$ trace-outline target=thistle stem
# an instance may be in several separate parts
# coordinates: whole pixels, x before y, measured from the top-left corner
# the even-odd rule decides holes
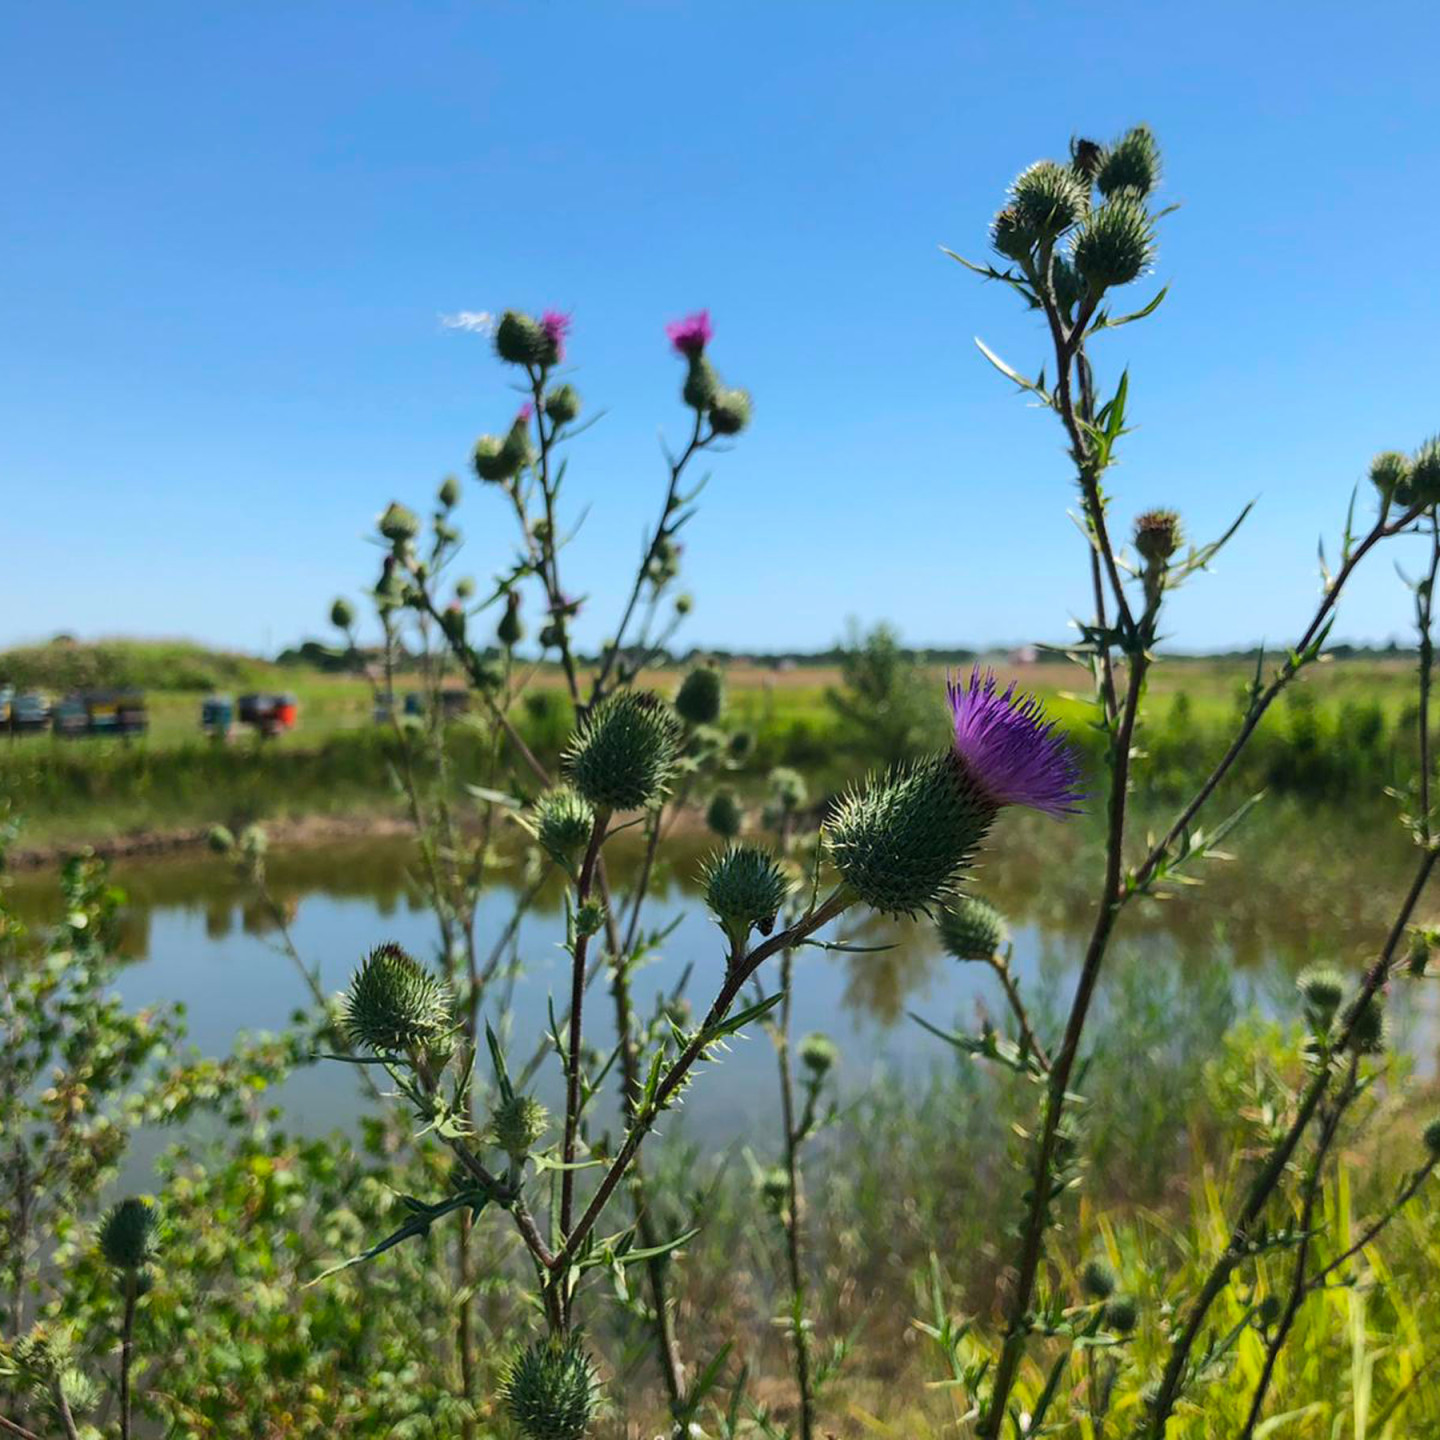
[[[121,1440],[131,1440],[131,1370],[133,1354],[133,1337],[137,1292],[137,1277],[134,1270],[126,1270],[124,1278],[124,1305],[121,1335],[119,1385],[119,1420]]]

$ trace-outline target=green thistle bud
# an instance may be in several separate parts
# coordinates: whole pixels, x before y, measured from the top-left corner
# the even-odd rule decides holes
[[[777,1215],[783,1213],[790,1201],[790,1186],[788,1172],[777,1165],[766,1170],[758,1177],[757,1186],[763,1205]]]
[[[1152,263],[1154,255],[1153,223],[1141,203],[1126,195],[1120,195],[1092,211],[1077,230],[1071,249],[1071,257],[1078,273],[1092,289],[1099,290],[1132,282]]]
[[[1008,928],[1003,915],[989,903],[975,896],[957,896],[938,912],[937,929],[944,949],[955,958],[962,961],[989,961],[1008,941]]]
[[[534,454],[531,443],[530,422],[530,407],[526,406],[518,414],[505,438],[503,449],[508,464],[512,466],[510,473],[515,474],[533,462]]]
[[[780,766],[770,772],[768,782],[771,793],[783,812],[791,815],[803,808],[808,799],[808,788],[804,779],[797,771],[789,767]]]
[[[718,375],[701,350],[688,355],[687,375],[682,392],[682,398],[686,404],[697,411],[708,412],[715,404],[722,388]]]
[[[1362,1005],[1357,1001],[1347,1008],[1344,1019],[1351,1029],[1347,1048],[1357,1054],[1379,1054],[1385,1049],[1388,1037],[1388,1022],[1382,999],[1377,995],[1371,997]]]
[[[588,1355],[575,1338],[565,1343],[549,1339],[535,1342],[510,1363],[502,1380],[499,1392],[515,1425],[528,1440],[585,1440],[599,1399],[599,1382]]]
[[[828,1036],[820,1033],[811,1033],[802,1040],[799,1053],[802,1065],[819,1080],[833,1069],[839,1058],[838,1048]]]
[[[1135,127],[1105,152],[1095,173],[1096,186],[1106,198],[1123,193],[1142,200],[1155,188],[1161,174],[1161,159],[1158,145],[1150,128],[1143,124]]]
[[[1409,488],[1413,496],[1413,502],[1430,507],[1440,501],[1440,435],[1426,441],[1415,453],[1409,478]]]
[[[725,932],[735,951],[743,950],[752,928],[759,927],[768,931],[790,891],[791,881],[773,855],[758,846],[732,846],[712,856],[702,866],[701,876],[707,905]]]
[[[475,580],[470,577],[463,577],[456,582],[454,593],[456,598],[462,601],[472,598],[475,592]]]
[[[571,384],[564,384],[550,391],[544,402],[546,415],[558,426],[572,423],[581,414],[581,400],[579,394]]]
[[[1369,478],[1384,499],[1393,500],[1408,507],[1411,502],[1412,489],[1410,484],[1412,468],[1411,458],[1397,451],[1386,451],[1376,455],[1372,461],[1369,470]]]
[[[692,611],[694,603],[693,596],[687,593],[682,593],[673,601],[676,614],[683,617]]]
[[[1431,952],[1436,940],[1435,932],[1428,927],[1417,927],[1411,930],[1407,960],[1407,970],[1412,978],[1422,978],[1427,972]]]
[[[254,861],[262,858],[268,850],[268,836],[263,827],[257,824],[251,824],[243,829],[238,839],[238,848],[247,859]]]
[[[565,642],[566,636],[565,628],[562,623],[555,621],[547,624],[541,628],[538,637],[539,642],[543,649],[560,649]]]
[[[743,763],[753,751],[755,740],[753,732],[746,730],[736,730],[730,736],[727,748],[730,759],[736,763]]]
[[[483,435],[475,444],[472,457],[473,468],[480,480],[490,482],[502,482],[510,479],[520,470],[520,457],[515,450],[507,448],[505,439],[491,435]]]
[[[339,630],[347,631],[355,624],[356,614],[354,608],[349,601],[342,597],[335,600],[332,605],[330,612],[330,620],[332,625]]]
[[[1011,204],[1001,209],[992,221],[990,235],[992,247],[1004,257],[1023,263],[1030,258],[1036,243],[1035,232],[1015,205]]]
[[[1055,255],[1052,262],[1051,281],[1057,305],[1063,314],[1069,315],[1084,296],[1085,284],[1071,262],[1062,255]]]
[[[706,824],[713,832],[725,839],[734,839],[742,830],[744,819],[744,812],[734,792],[730,790],[720,790],[712,797],[706,812]]]
[[[649,692],[624,690],[604,699],[585,719],[563,756],[564,769],[575,789],[599,811],[633,810],[649,806],[665,792],[674,773],[680,733],[672,711]]]
[[[1153,565],[1169,561],[1182,542],[1182,528],[1178,514],[1171,510],[1157,509],[1140,514],[1135,521],[1134,541],[1136,549],[1143,559]]]
[[[1090,181],[1097,173],[1104,157],[1104,149],[1098,142],[1078,137],[1072,139],[1070,148],[1072,169],[1080,176]]]
[[[452,997],[448,987],[396,944],[386,943],[372,950],[352,979],[343,1004],[343,1021],[352,1041],[379,1054],[392,1054],[433,1047],[452,1028]]]
[[[458,504],[462,494],[461,484],[457,477],[449,474],[442,482],[437,493],[439,504],[446,510],[452,509]]]
[[[1139,1317],[1139,1309],[1137,1301],[1130,1295],[1117,1295],[1107,1303],[1104,1314],[1105,1322],[1108,1328],[1120,1334],[1127,1334],[1135,1330]]]
[[[207,844],[210,850],[217,854],[229,854],[234,851],[236,844],[235,837],[228,827],[216,824],[210,827],[207,833]]]
[[[538,365],[550,363],[549,358],[553,353],[553,344],[540,323],[522,312],[507,309],[496,326],[494,345],[497,355],[505,362],[518,365]]]
[[[915,914],[950,892],[958,873],[989,828],[998,810],[992,801],[978,791],[958,757],[949,751],[894,770],[846,794],[827,827],[826,840],[831,859],[852,891],[871,908],[887,914]]]
[[[733,436],[747,428],[751,419],[751,402],[748,392],[738,388],[727,388],[719,392],[709,410],[709,417],[712,429],[716,435]]]
[[[1278,1297],[1272,1294],[1264,1297],[1256,1311],[1256,1321],[1262,1329],[1268,1329],[1274,1326],[1279,1319],[1282,1311],[1281,1303]]]
[[[419,534],[421,527],[418,517],[411,511],[397,502],[392,502],[379,520],[378,527],[381,535],[395,544],[399,545],[412,540]]]
[[[1097,1258],[1089,1260],[1083,1267],[1080,1274],[1080,1282],[1083,1293],[1092,1300],[1107,1300],[1114,1294],[1118,1283],[1114,1270],[1106,1261]]]
[[[515,1095],[496,1106],[490,1116],[489,1133],[495,1144],[504,1151],[518,1164],[528,1155],[549,1127],[549,1115],[545,1106],[530,1096]]]
[[[1431,1156],[1440,1157],[1440,1116],[1429,1122],[1425,1127],[1422,1134],[1424,1146]]]
[[[492,655],[474,657],[470,674],[471,682],[475,689],[484,694],[495,694],[503,688],[505,681],[505,669],[502,661]]]
[[[595,820],[594,811],[590,804],[572,789],[562,786],[547,792],[536,804],[534,818],[539,843],[552,858],[562,865],[569,866],[590,840]]]
[[[120,1270],[136,1271],[153,1261],[157,1252],[158,1240],[159,1212],[150,1201],[137,1197],[127,1197],[116,1204],[107,1212],[100,1229],[100,1249],[107,1263]]]
[[[1037,162],[1026,169],[1012,184],[1010,202],[1022,225],[1042,240],[1052,240],[1081,220],[1089,209],[1089,189],[1069,167],[1046,160]]]
[[[576,936],[588,938],[598,933],[605,920],[606,911],[604,905],[597,901],[590,900],[576,908],[574,916]]]
[[[689,671],[682,682],[674,700],[675,711],[690,725],[713,725],[719,718],[723,710],[724,694],[723,676],[718,668],[712,665],[703,665]]]
[[[520,597],[518,593],[512,592],[507,598],[506,609],[497,626],[497,639],[502,646],[510,649],[524,638],[524,626],[519,614]]]
[[[1321,1030],[1328,1030],[1345,997],[1347,985],[1341,973],[1331,965],[1316,964],[1305,968],[1297,978],[1297,987],[1301,994],[1307,1011],[1315,1028]]]

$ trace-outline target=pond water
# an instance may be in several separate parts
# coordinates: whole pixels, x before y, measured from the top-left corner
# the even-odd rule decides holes
[[[1380,943],[1408,879],[1412,862],[1392,826],[1368,830],[1336,814],[1289,816],[1255,837],[1247,861],[1210,868],[1207,887],[1163,904],[1147,902],[1126,913],[1115,952],[1116,973],[1153,985],[1180,1025],[1201,1003],[1214,1008],[1217,983],[1233,1009],[1290,1010],[1294,971],[1311,959],[1326,958],[1357,969]],[[208,856],[116,862],[113,875],[129,897],[119,991],[132,1007],[179,1001],[187,1007],[191,1043],[204,1054],[223,1055],[240,1033],[280,1030],[309,996],[290,956],[278,945],[273,920],[224,861]],[[998,987],[987,967],[954,963],[939,950],[928,924],[896,924],[872,918],[828,932],[833,937],[893,948],[866,954],[805,949],[796,957],[795,1034],[823,1029],[841,1046],[841,1087],[854,1089],[882,1070],[912,1074],[956,1061],[952,1050],[908,1018],[916,1010],[938,1025],[973,1028],[983,1014],[1005,1023]],[[381,941],[395,940],[419,956],[435,956],[439,932],[410,875],[413,851],[405,841],[386,839],[272,853],[270,887],[287,914],[293,943],[328,991],[341,991],[362,954]],[[1012,917],[1015,972],[1041,1012],[1054,1013],[1064,1001],[1088,937],[1099,837],[1082,825],[1063,827],[1019,818],[1001,830],[978,873],[976,886]],[[694,873],[710,841],[683,840],[657,881],[647,914],[653,928],[675,928],[634,980],[642,1011],[686,981],[696,1007],[709,1003],[723,962],[719,936],[697,896]],[[486,1012],[513,1055],[528,1057],[541,1040],[549,996],[562,1008],[568,989],[567,960],[557,943],[563,932],[563,893],[557,881],[520,924],[516,951],[524,969],[492,996]],[[685,1130],[718,1143],[774,1127],[776,1099],[773,1049],[757,1028],[689,1090]],[[330,1062],[299,1070],[276,1094],[292,1127],[311,1133],[347,1124],[360,1104],[356,1073]],[[1409,987],[1396,1031],[1426,1071],[1440,1031],[1432,986]],[[20,876],[12,894],[31,923],[54,916],[54,877]],[[481,940],[498,935],[512,914],[516,891],[502,883],[488,894],[477,921]],[[597,983],[587,1006],[587,1033],[600,1048],[614,1042],[610,997]],[[134,1150],[129,1181],[142,1179],[167,1134],[145,1135]],[[615,888],[623,890],[636,856],[619,843],[610,864]],[[559,1077],[552,1057],[535,1083],[547,1103],[559,1099]]]

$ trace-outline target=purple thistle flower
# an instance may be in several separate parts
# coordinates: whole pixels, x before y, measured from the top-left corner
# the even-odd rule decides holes
[[[534,407],[532,402],[524,402],[518,411],[515,424],[528,424],[534,413]]]
[[[555,352],[555,363],[563,362],[565,353],[565,341],[571,326],[571,315],[554,310],[544,312],[541,325]]]
[[[1033,696],[1016,692],[1013,682],[1001,694],[994,672],[974,667],[967,685],[952,677],[946,684],[954,722],[954,751],[979,789],[999,806],[1019,804],[1056,816],[1076,813],[1083,794],[1079,787],[1080,771],[1074,748],[1051,720],[1047,720],[1040,702]]]
[[[693,359],[701,354],[713,335],[708,308],[666,325],[666,333],[676,351],[682,355]]]

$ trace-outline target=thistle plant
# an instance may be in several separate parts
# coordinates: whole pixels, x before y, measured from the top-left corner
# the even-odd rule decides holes
[[[1160,833],[1139,841],[1129,833],[1129,797],[1141,774],[1143,702],[1168,597],[1204,569],[1240,526],[1249,507],[1217,541],[1185,547],[1183,518],[1172,509],[1149,510],[1135,521],[1130,548],[1120,543],[1107,479],[1130,423],[1128,371],[1105,399],[1090,354],[1100,334],[1151,317],[1166,297],[1164,288],[1127,311],[1124,290],[1149,275],[1158,254],[1160,153],[1154,134],[1140,125],[1108,145],[1078,139],[1067,160],[1038,161],[1017,177],[990,230],[997,262],[960,264],[1014,292],[1043,323],[1047,363],[1033,377],[980,346],[987,359],[1025,395],[1058,418],[1069,443],[1093,607],[1068,655],[1089,674],[1095,725],[1105,740],[1103,791],[1094,801],[1105,817],[1105,858],[1093,923],[1070,1008],[1059,1035],[1038,1038],[1017,990],[1006,984],[1020,1037],[1002,1046],[994,1037],[945,1036],[966,1053],[1009,1061],[1035,1083],[1041,1097],[1025,1155],[1026,1189],[1009,1270],[1003,1332],[996,1353],[959,1364],[954,1378],[971,1395],[976,1436],[991,1440],[1010,1430],[1035,1434],[1048,1422],[1070,1356],[1100,1333],[1070,1310],[1056,1287],[1052,1236],[1065,1222],[1064,1199],[1079,1183],[1076,1084],[1082,1075],[1087,1025],[1117,924],[1136,900],[1171,892],[1236,829],[1253,800],[1211,827],[1200,822],[1272,703],[1323,654],[1340,599],[1358,566],[1382,543],[1405,532],[1434,536],[1436,449],[1424,445],[1410,457],[1387,451],[1371,467],[1377,504],[1370,526],[1356,531],[1352,501],[1335,570],[1324,569],[1321,598],[1309,623],[1268,675],[1262,651],[1235,733],[1204,779]],[[1429,609],[1435,564],[1416,588],[1421,647],[1419,724],[1421,781],[1406,819],[1420,852],[1415,879],[1394,925],[1357,985],[1314,971],[1303,984],[1305,1012],[1316,1027],[1311,1075],[1268,1144],[1226,1246],[1197,1294],[1175,1298],[1165,1363],[1150,1387],[1135,1433],[1163,1440],[1179,1405],[1213,1376],[1227,1341],[1205,1338],[1209,1311],[1237,1271],[1308,1232],[1321,1173],[1342,1120],[1367,1086],[1367,1067],[1385,1043],[1380,993],[1401,961],[1400,945],[1436,858],[1429,786]],[[1008,766],[985,717],[994,694],[977,695],[974,680],[964,696],[973,725],[956,712],[957,741],[980,747],[1021,802],[1061,810],[1078,798],[1073,776],[1042,768],[1037,789],[1027,774],[1044,750],[1044,736],[1030,733],[1024,761]],[[961,959],[984,959],[1001,931],[972,901],[962,901],[941,920],[942,941]],[[984,799],[1004,794],[992,784],[957,788],[970,805],[969,831],[957,825],[951,843],[973,845],[985,828]],[[1065,1341],[1037,1390],[1023,1380],[1034,1347]],[[1134,1319],[1128,1309],[1098,1320],[1121,1344]],[[1299,1242],[1293,1304],[1309,1286],[1307,1244]],[[1288,1228],[1275,1219],[1291,1198],[1296,1165],[1301,1167],[1297,1216]],[[1246,1435],[1255,1433],[1273,1360],[1258,1385]],[[870,897],[902,910],[905,894],[881,895],[869,884]],[[1269,1332],[1278,1349],[1287,1326]]]
[[[105,1260],[117,1273],[123,1294],[123,1313],[119,1351],[119,1427],[122,1440],[129,1440],[131,1433],[131,1375],[133,1359],[135,1313],[138,1301],[150,1285],[149,1267],[156,1257],[158,1249],[158,1213],[148,1201],[138,1197],[127,1197],[115,1205],[106,1215],[100,1229],[99,1244]]]

